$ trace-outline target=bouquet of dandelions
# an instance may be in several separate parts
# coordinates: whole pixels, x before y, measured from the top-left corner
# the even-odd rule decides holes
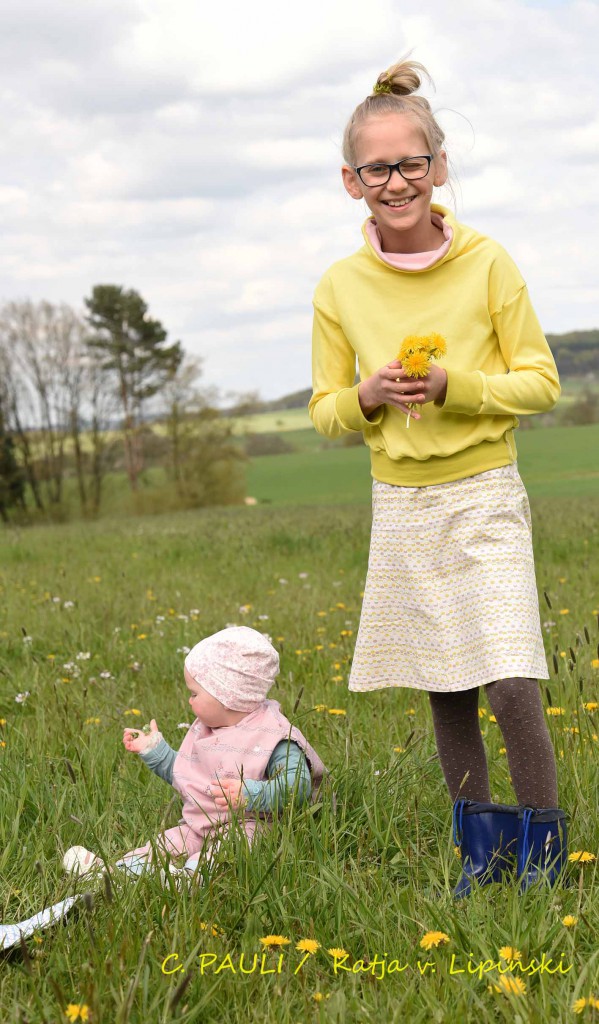
[[[446,353],[446,343],[444,338],[438,334],[433,333],[426,336],[420,336],[410,335],[404,338],[399,352],[396,358],[402,363],[402,369],[409,378],[421,378],[428,375],[431,359],[438,358]],[[416,403],[408,403],[409,409],[406,423],[409,430],[411,413]]]

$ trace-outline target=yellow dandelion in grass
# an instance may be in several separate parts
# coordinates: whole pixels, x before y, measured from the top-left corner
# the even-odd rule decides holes
[[[567,609],[563,609],[559,610],[559,614],[561,615],[565,615],[569,614],[569,609],[565,608]]]
[[[438,931],[429,931],[424,935],[419,944],[421,948],[428,950],[441,944],[450,943],[450,937],[445,933]]]
[[[504,755],[507,753],[506,748],[504,747],[500,747],[499,750],[499,754]]]
[[[320,617],[326,617],[328,613],[327,612],[327,611],[322,610],[317,612],[317,616]]]
[[[290,943],[291,940],[281,935],[269,935],[265,937],[260,939],[260,941],[263,945],[267,947],[276,946],[282,946]]]
[[[86,719],[84,724],[100,724],[102,720],[98,717],[90,717]]]
[[[326,996],[322,993],[318,991],[313,994],[313,998],[316,1002],[320,1002],[324,999],[327,998],[326,999],[330,998],[330,993],[327,993]]]
[[[497,723],[497,720],[495,715],[492,714],[488,716],[488,721],[491,723]]]
[[[0,718],[0,726],[3,726],[7,724],[7,720],[4,718]]]
[[[329,708],[327,713],[334,715],[346,715],[347,713],[345,709],[335,708]]]
[[[590,712],[596,711],[599,707],[599,702],[591,701],[593,702],[589,702],[583,703],[583,708]]]
[[[339,682],[343,681],[343,676],[341,675],[335,675],[331,677],[331,681],[335,682]]]
[[[594,1009],[599,1009],[599,1000],[592,995],[588,997],[579,999],[574,1002],[572,1009],[574,1013],[579,1014],[588,1006]]]
[[[5,748],[6,746],[6,742],[2,740],[0,742],[0,747]]]
[[[319,712],[326,711],[328,707],[324,704],[318,704],[313,707],[314,712],[315,711]]]
[[[562,919],[562,924],[567,928],[575,927],[578,922],[578,918],[574,916],[569,914]]]
[[[209,931],[213,937],[217,937],[223,934],[222,930],[220,930],[215,926],[207,923],[203,921],[200,921],[199,924],[200,929],[204,931]]]
[[[85,1004],[75,1004],[71,1003],[66,1007],[65,1014],[69,1021],[74,1022],[80,1020],[85,1022],[89,1020],[89,1007]]]
[[[526,986],[520,977],[514,977],[510,975],[503,975],[499,980],[498,984],[489,985],[489,990],[499,993],[521,996],[526,993]]]
[[[596,855],[590,852],[586,851],[575,851],[570,853],[568,858],[570,862],[585,863],[590,863],[596,861]]]
[[[405,748],[401,746],[395,746],[393,749],[394,752],[400,753],[405,752]]]
[[[499,949],[499,957],[503,960],[507,961],[514,960],[521,960],[522,956],[521,952],[515,948],[510,946],[504,946]]]
[[[485,708],[479,707],[478,710],[478,717],[481,718],[481,719],[487,715],[487,712]]]
[[[552,716],[557,716],[564,715],[566,712],[563,707],[551,706],[546,707],[546,714]]]
[[[324,645],[321,644],[317,644],[314,648],[315,651],[320,651],[324,649]]]
[[[461,859],[461,850],[459,846],[454,846],[453,849],[455,856],[459,859]]]
[[[350,955],[342,948],[334,947],[328,949],[327,952],[336,959],[340,959],[344,957]]]
[[[591,663],[591,667],[595,669],[599,669],[599,658],[595,659],[592,659]]]
[[[296,950],[302,952],[307,952],[313,954],[320,948],[320,943],[314,939],[304,938],[297,943],[295,947]]]
[[[141,711],[139,709],[135,708],[131,708],[124,711],[125,716],[129,715],[133,715],[137,716],[141,715]]]
[[[137,637],[137,640],[144,640],[147,638],[147,634],[143,633],[139,633]]]

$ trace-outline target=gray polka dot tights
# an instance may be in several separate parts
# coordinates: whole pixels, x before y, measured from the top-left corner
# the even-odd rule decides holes
[[[513,787],[519,804],[534,807],[557,808],[557,782],[555,757],[543,710],[538,680],[525,678],[510,678],[496,681],[485,686],[491,708],[503,735]],[[435,735],[441,765],[452,800],[460,796],[476,801],[490,802],[489,777],[478,712],[479,687],[459,692],[429,692]]]

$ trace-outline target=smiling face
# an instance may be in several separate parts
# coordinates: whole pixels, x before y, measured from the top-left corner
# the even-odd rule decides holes
[[[431,164],[427,177],[407,182],[396,169],[386,184],[372,187],[365,186],[354,169],[345,163],[342,168],[342,179],[347,192],[355,199],[364,198],[375,219],[386,252],[421,252],[433,250],[442,243],[442,232],[431,223],[430,209],[433,187],[443,185],[447,179],[446,153],[442,151]],[[359,129],[356,140],[356,166],[379,162],[392,164],[408,157],[427,155],[430,151],[425,136],[415,121],[403,114],[389,113],[366,121]],[[410,202],[402,207],[392,205],[409,198]]]
[[[189,704],[196,718],[210,728],[218,728],[236,724],[249,712],[235,711],[227,708],[211,694],[206,691],[200,684],[196,682],[184,666],[184,674],[185,682],[190,693]]]

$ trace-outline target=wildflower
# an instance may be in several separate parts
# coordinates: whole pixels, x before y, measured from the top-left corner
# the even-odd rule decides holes
[[[2,740],[0,740],[0,747],[5,748],[6,746],[6,742]]]
[[[326,611],[322,610],[317,612],[317,616],[320,617],[326,617],[328,613]]]
[[[86,719],[84,724],[100,724],[101,720],[99,717],[90,717]]]
[[[326,951],[336,959],[340,959],[348,955],[347,951],[342,948],[334,947],[335,948],[330,948]]]
[[[346,715],[347,713],[345,709],[331,708],[329,708],[328,711],[329,714],[338,715]]]
[[[141,664],[137,661],[135,661],[130,664],[129,668],[132,670],[138,672],[141,668]]]
[[[269,615],[265,614],[261,614],[263,615],[258,615],[258,619],[261,621],[265,621],[269,619]]]
[[[59,603],[61,602],[61,598],[59,596],[56,596],[52,597],[52,602],[55,603]]]
[[[497,723],[497,720],[495,715],[489,715],[488,720],[491,723]]]
[[[331,680],[335,682],[339,682],[343,681],[343,676],[341,675],[335,675],[331,677]]]
[[[33,640],[32,636],[27,635],[23,637],[23,643],[27,645],[31,644]]]
[[[547,631],[549,631],[552,627],[556,625],[556,623],[552,620],[547,620],[543,622],[543,628]]]
[[[140,709],[132,708],[124,711],[124,715],[134,715],[139,716],[141,713]]]
[[[191,724],[189,723],[183,722],[179,722],[177,726],[178,729],[187,729],[191,728]]]
[[[105,670],[100,673],[100,678],[104,679],[108,679],[112,678],[111,673],[107,670]]]
[[[596,855],[592,853],[585,851],[575,851],[570,853],[568,858],[570,862],[586,863],[590,863],[596,861]]]
[[[3,726],[7,724],[7,720],[4,718],[0,718],[0,726]]]
[[[19,693],[15,696],[15,702],[20,703],[24,703],[26,699],[30,696],[30,691],[23,691],[25,692]]]
[[[394,752],[401,753],[405,751],[405,748],[404,748],[400,746],[395,746],[393,749]]]
[[[573,1013],[580,1014],[584,1010],[587,1005],[595,1009],[599,1009],[599,999],[597,999],[591,994],[588,998],[581,998],[575,1001],[572,1007]]]
[[[147,634],[143,633],[141,633],[137,635],[137,639],[140,640],[144,640],[147,638]]]
[[[574,927],[578,922],[578,918],[572,915],[567,915],[562,919],[562,923],[566,928]]]
[[[200,929],[206,931],[210,931],[211,935],[215,937],[219,936],[221,933],[217,927],[213,925],[208,925],[205,921],[200,921],[199,924]]]
[[[76,660],[81,661],[85,660],[89,660],[91,656],[91,652],[85,652],[79,651],[76,656]]]
[[[284,578],[280,578],[279,577],[278,582],[280,585],[286,585],[288,584],[288,580]]]
[[[592,659],[591,663],[591,667],[595,669],[599,669],[599,658],[595,659]]]
[[[71,1003],[66,1007],[65,1014],[69,1021],[74,1022],[80,1020],[85,1022],[89,1020],[89,1010],[87,1004],[75,1004]]]
[[[303,579],[307,579],[309,575],[307,572],[302,572],[298,574],[298,578]]]
[[[327,994],[326,997],[319,991],[318,991],[313,994],[313,998],[316,1002],[320,1002],[325,998],[330,998],[330,993]]]
[[[599,707],[599,703],[594,701],[590,702],[583,703],[584,709],[590,712],[597,710]]]
[[[520,977],[513,977],[509,975],[503,975],[499,980],[497,985],[493,984],[489,989],[499,993],[515,995],[520,996],[526,994],[526,986]]]
[[[430,367],[430,363],[427,355],[423,352],[414,352],[413,354],[404,356],[402,360],[402,368],[409,377],[414,378],[419,378],[427,376]]]
[[[323,711],[327,710],[327,706],[324,704],[318,704],[313,707],[313,710],[318,711]]]
[[[284,945],[289,944],[291,940],[283,936],[279,935],[269,935],[265,937],[260,939],[260,941],[263,945],[268,947],[273,946],[280,946]]]
[[[504,747],[500,747],[499,750],[499,754],[504,755],[507,753],[506,748]]]
[[[90,581],[93,582],[97,583],[101,582],[102,577],[100,576],[93,576]]]
[[[200,614],[200,610],[195,608],[193,609],[191,609],[189,613],[191,617],[192,616],[197,616]]]
[[[478,717],[481,718],[481,719],[487,715],[487,712],[485,708],[479,707],[478,710]]]
[[[431,931],[424,934],[420,942],[420,946],[426,950],[430,950],[433,947],[437,947],[438,945],[451,942],[449,936],[445,933],[438,931]]]
[[[179,654],[183,654],[187,655],[190,651],[190,648],[187,646],[182,646],[178,648],[177,647],[176,653]]]
[[[499,949],[499,957],[503,960],[507,961],[512,960],[521,960],[522,956],[521,952],[513,947],[509,946],[504,946]]]
[[[564,708],[555,706],[548,706],[546,709],[546,714],[553,716],[563,715],[566,713]]]
[[[301,940],[297,943],[295,947],[297,951],[304,952],[308,952],[312,954],[316,953],[321,944],[317,940],[313,939],[306,938]]]
[[[405,715],[409,716],[413,716],[417,713],[416,712],[414,708],[410,708],[406,710]]]
[[[245,605],[241,605],[238,610],[240,614],[244,614],[242,615],[248,614],[252,607],[249,603]]]

